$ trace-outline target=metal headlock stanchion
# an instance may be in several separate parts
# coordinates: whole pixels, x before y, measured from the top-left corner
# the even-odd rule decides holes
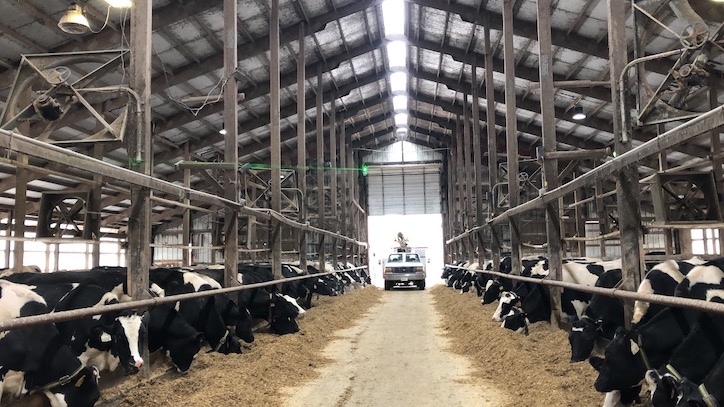
[[[23,317],[4,321],[0,321],[0,332],[27,327],[72,320],[111,312],[142,308],[147,308],[174,302],[201,298],[221,294],[227,294],[289,282],[328,275],[340,272],[345,272],[368,268],[366,266],[299,276],[259,283],[210,290],[199,292],[140,300],[108,305],[91,307],[66,311]]]
[[[507,274],[493,271],[476,269],[474,272],[492,275],[507,278],[514,280],[570,289],[593,294],[598,294],[621,299],[635,300],[682,308],[689,308],[707,312],[712,312],[720,314],[724,314],[724,304],[680,297],[673,297],[664,295],[639,293],[616,288],[606,288],[590,286],[586,286],[560,281],[533,278]],[[445,267],[468,270],[463,266],[446,265]]]

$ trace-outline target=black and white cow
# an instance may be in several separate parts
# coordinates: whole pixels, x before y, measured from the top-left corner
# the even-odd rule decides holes
[[[655,370],[649,370],[646,375],[652,402],[657,407],[675,407],[677,400],[677,389],[682,378],[685,377],[691,381],[697,383],[701,382],[714,367],[716,362],[724,351],[724,317],[702,314],[692,330],[675,350],[665,366]]]
[[[103,314],[97,316],[62,322],[56,325],[64,340],[74,351],[84,365],[94,366],[101,371],[108,370],[113,371],[120,364],[127,374],[135,374],[143,364],[140,351],[147,328],[147,318],[135,311],[124,311]],[[4,278],[33,284],[29,287],[44,299],[49,309],[55,312],[104,305],[115,304],[119,302],[117,295],[106,288],[90,283],[92,281],[84,276],[79,276],[86,282],[59,282],[54,273],[39,274],[35,273],[15,273]],[[63,278],[67,280],[73,275],[82,273],[63,273]]]
[[[711,301],[724,299],[724,258],[709,261],[701,265],[695,266],[676,287],[674,291],[674,296]]]
[[[0,332],[0,398],[3,393],[17,397],[32,393],[40,393],[47,397],[52,407],[92,407],[100,397],[97,369],[83,366],[73,352],[63,341],[54,325],[46,324],[9,331]],[[20,317],[47,313],[49,310],[42,297],[25,286],[0,280],[0,320],[8,320]]]
[[[181,301],[176,303],[175,307],[181,316],[188,321],[191,326],[198,331],[203,333],[206,340],[214,351],[224,354],[241,353],[241,345],[238,339],[229,329],[217,309],[215,295],[203,298]],[[209,290],[220,287],[220,285],[210,285],[208,280],[195,273],[182,271],[177,269],[153,269],[149,274],[151,282],[162,289],[164,293],[156,293],[163,295],[176,295]]]
[[[612,339],[618,327],[624,326],[624,312],[622,302],[615,298],[594,293],[584,314],[581,318],[572,318],[568,339],[571,347],[571,362],[579,362],[585,360],[592,354],[597,338]],[[613,288],[621,281],[622,273],[620,269],[605,271],[598,279],[595,286],[605,288]]]
[[[187,373],[196,355],[200,350],[204,339],[203,334],[197,331],[182,317],[178,313],[172,306],[164,304],[155,307],[150,310],[149,337],[148,343],[150,352],[154,352],[161,349],[165,350],[168,354],[173,365],[179,373]]]
[[[530,323],[526,313],[519,307],[513,307],[507,314],[502,316],[502,322],[501,327],[511,330],[518,333],[523,333],[527,336],[529,334],[528,327]]]
[[[604,392],[629,389],[639,384],[645,377],[647,365],[643,359],[648,359],[648,365],[658,367],[666,363],[674,351],[691,331],[695,322],[699,316],[699,312],[673,308],[666,308],[644,324],[633,327],[631,331],[619,327],[613,339],[605,348],[605,358],[593,357],[589,359],[590,363],[599,373],[594,385],[597,391]]]
[[[56,323],[57,328],[65,343],[69,345],[84,365],[96,367],[100,371],[108,370],[113,372],[119,364],[124,368],[126,374],[135,374],[144,363],[141,354],[142,346],[145,340],[149,318],[148,313],[142,314],[132,310],[106,313],[81,319]],[[107,290],[95,285],[77,285],[56,303],[52,304],[53,312],[59,312],[89,307],[119,304],[118,298]],[[47,286],[39,285],[32,288],[45,298],[44,290]]]
[[[273,332],[280,335],[298,332],[299,328],[296,319],[304,310],[291,298],[275,292],[273,287],[269,287],[240,291],[238,298],[239,304],[247,308],[253,318],[263,319],[268,321]],[[239,270],[242,284],[251,284],[260,282],[273,281],[273,277],[270,269],[252,267],[240,265]]]
[[[688,260],[682,261],[668,260],[655,265],[649,270],[637,289],[637,293],[648,294],[656,294],[674,296],[677,285],[683,281],[685,277],[694,267],[705,263],[705,261],[697,257],[694,257]],[[653,304],[643,301],[636,301],[634,305],[634,310],[632,319],[632,323],[637,324],[644,323],[666,307],[658,304]]]
[[[510,279],[502,277],[497,277],[486,282],[485,289],[481,303],[484,305],[489,304],[499,299],[504,291],[510,291],[515,287],[515,283]],[[535,266],[542,265],[546,261],[545,257],[539,256],[521,258],[521,276],[532,277],[532,271]],[[500,273],[509,274],[512,270],[512,258],[508,256],[501,260]],[[543,275],[536,277],[545,277]]]

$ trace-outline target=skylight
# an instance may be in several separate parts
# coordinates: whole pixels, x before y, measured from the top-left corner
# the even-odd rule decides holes
[[[391,92],[395,93],[398,92],[406,92],[407,88],[407,84],[408,78],[406,72],[395,72],[390,75],[390,80]]]
[[[408,53],[408,48],[405,36],[405,29],[407,18],[405,0],[383,0],[381,7],[385,38],[389,41],[385,46],[385,50],[390,71],[395,71],[390,74],[390,93],[393,98],[392,103],[393,109],[396,113],[394,117],[395,126],[398,132],[407,127],[408,119],[408,106],[409,102],[407,94],[408,74],[399,70],[406,68]]]
[[[385,35],[388,38],[395,36],[404,36],[404,31],[406,18],[405,17],[405,7],[404,0],[385,0],[382,4],[382,8],[383,20]]]
[[[403,127],[407,126],[408,122],[408,114],[406,113],[396,113],[394,117],[395,125],[398,127]]]
[[[398,95],[393,97],[393,109],[396,111],[406,110],[407,108],[408,101],[408,97],[405,95]]]
[[[390,69],[395,68],[402,68],[406,67],[407,55],[407,46],[405,42],[401,41],[393,41],[388,43],[386,48],[387,50],[387,55]]]

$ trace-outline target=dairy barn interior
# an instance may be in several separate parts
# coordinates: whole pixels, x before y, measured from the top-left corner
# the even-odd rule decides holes
[[[0,268],[0,406],[173,406],[178,405],[311,406],[717,406],[724,402],[724,260],[724,155],[721,148],[724,119],[724,2],[715,0],[81,0],[17,0],[0,2]],[[413,263],[395,269],[390,253],[409,253]]]

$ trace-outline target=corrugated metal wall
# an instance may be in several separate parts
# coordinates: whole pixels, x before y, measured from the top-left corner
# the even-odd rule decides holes
[[[422,164],[416,165],[370,166],[367,178],[368,190],[369,216],[393,214],[436,214],[441,213],[440,170],[440,164]]]
[[[213,234],[215,218],[210,214],[193,219],[191,241],[192,246],[206,247],[192,250],[191,254],[192,264],[213,264],[222,262],[222,250],[214,250],[208,247],[214,245],[213,238]],[[182,249],[171,247],[155,247],[153,261],[156,264],[165,264],[169,265],[182,263]],[[154,236],[154,243],[161,245],[182,245],[183,241],[182,234],[182,229],[180,228],[166,230],[163,234]]]

